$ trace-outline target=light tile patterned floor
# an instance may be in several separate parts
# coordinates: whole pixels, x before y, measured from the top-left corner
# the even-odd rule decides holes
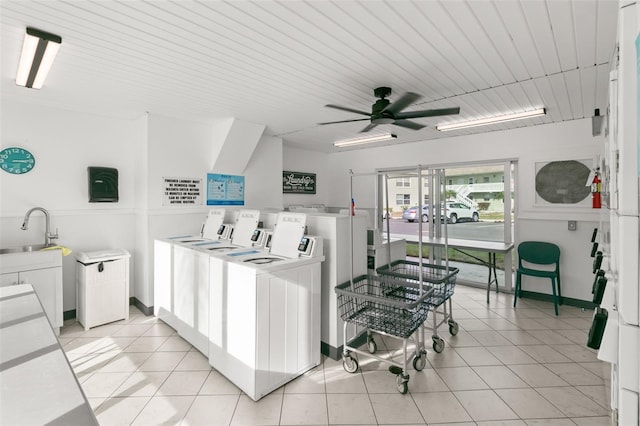
[[[485,302],[486,291],[457,285],[454,297],[454,317],[461,327],[457,336],[451,336],[445,326],[439,332],[446,341],[446,348],[438,355],[428,345],[427,366],[421,371],[410,370],[409,394],[397,393],[394,376],[387,371],[388,365],[364,356],[359,357],[360,370],[353,374],[345,373],[341,362],[325,358],[322,364],[257,402],[252,401],[223,376],[208,365],[207,359],[166,325],[152,317],[146,317],[132,306],[130,319],[94,328],[86,332],[74,320],[65,322],[60,340],[101,425],[151,425],[170,424],[193,425],[443,425],[609,425],[609,366],[597,360],[595,351],[588,349],[586,343],[592,312],[561,305],[559,317],[554,316],[552,303],[521,299],[516,309],[512,308],[512,295],[492,293],[489,306]],[[396,356],[401,342],[395,339],[377,336],[378,355]]]

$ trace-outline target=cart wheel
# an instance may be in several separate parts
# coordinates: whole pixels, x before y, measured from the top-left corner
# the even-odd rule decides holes
[[[421,371],[425,368],[426,364],[426,353],[424,357],[422,353],[421,353],[413,358],[413,366],[416,371]]]
[[[372,338],[370,338],[367,343],[367,348],[369,353],[371,354],[375,354],[377,350],[377,345],[374,339]]]
[[[459,326],[457,322],[450,320],[449,323],[449,333],[453,336],[457,335],[457,334],[459,330]]]
[[[343,367],[346,372],[351,373],[355,373],[358,369],[358,361],[350,356],[344,356],[343,359]]]
[[[433,348],[436,353],[440,353],[444,350],[445,344],[444,340],[438,337],[434,337],[433,340]]]
[[[409,377],[408,375],[404,376],[402,374],[398,374],[396,377],[396,385],[398,392],[402,394],[406,394],[408,391],[408,383]]]

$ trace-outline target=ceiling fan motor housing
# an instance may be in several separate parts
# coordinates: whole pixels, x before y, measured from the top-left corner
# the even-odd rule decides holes
[[[392,89],[388,87],[379,87],[374,89],[374,93],[375,97],[379,98],[383,98],[387,97],[392,93]]]
[[[388,124],[393,123],[394,119],[392,115],[383,111],[391,102],[387,99],[379,99],[372,105],[371,122],[377,124]]]

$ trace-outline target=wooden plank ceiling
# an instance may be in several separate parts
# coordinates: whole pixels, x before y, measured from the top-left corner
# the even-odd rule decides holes
[[[572,0],[272,1],[173,1],[1,0],[0,5],[2,31],[2,96],[10,99],[131,119],[146,113],[208,122],[225,116],[267,125],[268,133],[282,137],[287,144],[325,152],[334,152],[333,140],[356,136],[368,121],[320,126],[316,123],[367,117],[323,106],[330,103],[368,112],[375,100],[373,89],[380,86],[392,87],[391,102],[405,92],[417,92],[423,96],[406,111],[460,106],[460,115],[413,119],[427,127],[417,131],[390,125],[380,125],[373,131],[392,130],[402,143],[592,117],[595,108],[606,111],[609,67],[614,53],[618,3],[614,0]],[[62,46],[44,88],[38,91],[15,86],[15,75],[24,33],[27,25],[62,36]],[[438,132],[434,125],[542,108],[548,109],[545,117],[450,132]]]

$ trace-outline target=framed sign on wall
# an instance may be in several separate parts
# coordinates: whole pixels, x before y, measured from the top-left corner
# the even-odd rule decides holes
[[[309,173],[289,171],[283,171],[283,193],[302,194],[316,194],[316,173]]]
[[[163,205],[202,205],[202,178],[185,178],[163,177],[162,179]]]
[[[245,182],[244,176],[229,175],[223,174],[217,174],[209,173],[207,176],[207,205],[227,205],[244,206]]]

